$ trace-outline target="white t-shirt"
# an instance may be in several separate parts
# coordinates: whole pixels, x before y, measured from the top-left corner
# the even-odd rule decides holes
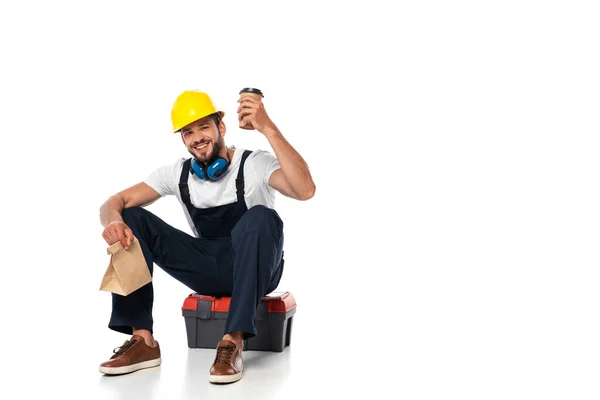
[[[262,150],[255,150],[247,158],[244,165],[244,197],[248,209],[256,205],[262,205],[268,208],[274,208],[275,198],[275,190],[268,184],[271,174],[280,167],[277,158],[269,152]],[[201,180],[194,174],[190,173],[188,177],[188,182],[191,204],[197,208],[209,208],[237,202],[236,187],[235,181],[237,177],[244,149],[236,149],[226,175],[217,181]],[[180,190],[178,186],[183,165],[187,158],[181,158],[174,163],[158,168],[143,181],[155,190],[160,196],[175,195],[181,204],[191,229],[195,236],[199,236],[187,209],[181,198]]]

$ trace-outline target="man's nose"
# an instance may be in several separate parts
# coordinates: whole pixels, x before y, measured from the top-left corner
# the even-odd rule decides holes
[[[195,143],[199,143],[202,139],[202,134],[200,132],[196,131],[197,132],[192,132],[192,142]]]

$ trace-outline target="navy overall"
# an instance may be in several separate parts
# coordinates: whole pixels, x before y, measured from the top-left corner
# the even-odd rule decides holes
[[[188,183],[191,159],[184,161],[179,184],[181,197],[200,236],[196,238],[172,227],[142,207],[132,207],[123,210],[123,219],[139,241],[151,275],[154,264],[194,291],[202,294],[220,296],[232,296],[224,333],[243,332],[246,339],[256,335],[254,320],[262,297],[276,289],[283,272],[283,223],[276,211],[260,205],[248,209],[244,197],[244,164],[251,151],[245,151],[242,157],[236,181],[237,202],[210,208],[202,209],[194,207],[190,199]],[[153,330],[152,308],[153,304],[153,287],[150,283],[127,296],[112,294],[112,313],[108,328],[131,335],[133,328]]]

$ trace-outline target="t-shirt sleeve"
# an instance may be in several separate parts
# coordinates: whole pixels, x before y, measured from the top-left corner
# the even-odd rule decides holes
[[[172,164],[160,167],[150,174],[143,182],[151,187],[161,196],[171,195],[175,194],[178,187],[179,178],[184,160],[185,159],[181,159]]]
[[[281,167],[276,157],[272,154],[266,151],[258,150],[253,153],[255,157],[252,157],[253,167],[256,172],[259,181],[266,186],[269,187],[269,180],[272,173]]]

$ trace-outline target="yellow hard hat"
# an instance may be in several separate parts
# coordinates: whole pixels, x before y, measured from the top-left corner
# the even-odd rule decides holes
[[[214,113],[219,113],[222,119],[226,113],[216,109],[211,99],[206,93],[193,90],[188,91],[185,91],[179,95],[173,105],[171,116],[173,127],[173,132],[177,132],[187,125],[191,123]]]

